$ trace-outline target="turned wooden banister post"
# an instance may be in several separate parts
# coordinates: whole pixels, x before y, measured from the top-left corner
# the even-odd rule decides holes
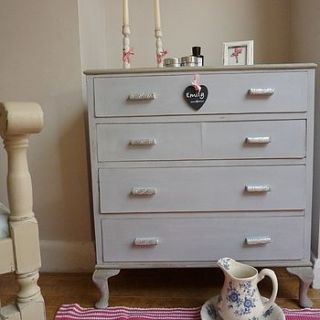
[[[17,295],[17,305],[22,320],[41,319],[45,319],[45,308],[43,298],[37,282],[41,265],[38,226],[37,220],[35,219],[33,211],[33,201],[31,177],[29,172],[27,159],[28,137],[31,134],[40,132],[43,126],[43,114],[40,106],[36,103],[22,102],[7,102],[5,103],[0,103],[0,131],[8,157],[8,174],[7,178],[8,192],[8,196],[10,211],[9,221],[10,231],[15,253],[15,265],[16,279],[20,286],[20,290]]]

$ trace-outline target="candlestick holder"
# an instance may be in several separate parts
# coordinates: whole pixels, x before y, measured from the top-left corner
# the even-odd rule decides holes
[[[163,59],[167,52],[163,50],[162,35],[162,31],[158,29],[155,29],[156,47],[156,56],[157,64],[158,68],[162,68],[163,66]]]
[[[123,42],[123,58],[122,56],[123,64],[123,68],[127,69],[131,67],[130,62],[131,55],[133,55],[134,54],[132,48],[130,48],[130,37],[129,39],[130,34],[131,34],[129,25],[127,24],[126,24],[122,26]]]

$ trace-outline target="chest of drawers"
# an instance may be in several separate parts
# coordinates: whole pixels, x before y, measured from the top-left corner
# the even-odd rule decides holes
[[[220,257],[227,256],[258,266],[288,266],[293,273],[308,275],[302,277],[304,288],[299,302],[307,305],[306,289],[312,276],[310,257],[313,138],[314,88],[315,64],[282,65],[229,68],[172,69],[88,71],[88,107],[93,204],[96,241],[97,266],[93,278],[103,294],[96,307],[106,307],[108,296],[107,279],[125,268],[183,267],[212,267]],[[192,82],[196,73],[208,90],[207,100],[199,110],[192,109],[184,98],[184,91]]]

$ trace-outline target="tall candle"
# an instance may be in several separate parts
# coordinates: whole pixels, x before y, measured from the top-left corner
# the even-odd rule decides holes
[[[129,11],[128,0],[123,0],[123,25],[129,25]]]
[[[157,30],[161,30],[161,26],[160,11],[160,7],[159,0],[154,0],[154,6],[155,22],[155,29]]]

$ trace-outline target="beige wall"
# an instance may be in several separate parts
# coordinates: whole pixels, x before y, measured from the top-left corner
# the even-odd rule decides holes
[[[289,42],[289,23],[290,17],[289,0],[203,0],[199,1],[187,0],[160,0],[164,48],[169,51],[169,55],[179,57],[191,54],[191,47],[195,45],[201,45],[207,65],[222,65],[222,45],[223,41],[244,40],[255,40],[255,58],[256,63],[281,62],[287,62],[289,54],[288,48]],[[155,66],[155,49],[153,3],[151,0],[129,0],[131,32],[131,45],[134,49],[136,54],[132,62],[132,67]],[[120,57],[122,48],[121,28],[122,18],[122,10],[118,0],[107,0],[108,5],[107,16],[107,30],[108,46],[107,50],[108,62],[108,67],[121,67],[121,61]]]
[[[320,60],[320,11],[320,0],[291,0],[292,4],[291,5],[291,49],[290,60],[297,62],[319,62]]]
[[[80,50],[82,70],[91,69],[107,68],[107,39],[106,32],[107,34],[106,24],[107,0],[78,0],[79,25],[80,43]],[[85,75],[82,73],[82,81],[83,87],[82,91],[84,104],[86,104],[86,83]]]
[[[42,133],[31,140],[29,157],[34,189],[34,208],[40,224],[40,232],[44,270],[90,270],[93,265],[92,229],[90,215],[90,201],[87,165],[87,156],[84,118],[85,107],[82,101],[81,73],[83,69],[121,66],[121,11],[120,0],[56,0],[52,1],[34,0],[1,0],[0,5],[0,100],[34,100],[42,105],[45,115],[45,127]],[[203,0],[199,1],[181,0],[172,1],[161,0],[162,18],[165,48],[169,50],[171,55],[180,56],[189,54],[193,45],[202,45],[207,64],[221,65],[222,41],[255,39],[256,49],[256,62],[285,62],[288,58],[290,22],[289,0]],[[153,66],[155,43],[153,35],[154,22],[152,4],[152,0],[130,0],[130,15],[132,26],[132,44],[136,52],[134,66]],[[0,193],[1,199],[5,198],[4,176],[6,170],[5,165],[1,165],[0,176],[1,180]]]
[[[292,0],[292,9],[291,28],[292,32],[291,49],[291,60],[294,62],[311,62],[320,63],[320,0]],[[318,125],[320,120],[319,111],[320,95],[320,91],[317,85],[316,90],[316,104],[315,149],[315,164],[314,187],[314,196],[313,221],[312,225],[313,229],[312,242],[312,250],[316,258],[320,257],[319,231],[320,209],[320,136],[320,129]],[[318,275],[317,284],[320,288],[320,275]],[[320,75],[320,70],[318,70],[318,80]]]
[[[57,241],[87,242],[91,240],[89,196],[84,126],[84,113],[85,107],[82,103],[81,73],[77,0],[56,0],[52,1],[34,0],[0,0],[0,39],[1,43],[0,58],[0,97],[1,101],[12,100],[31,100],[39,102],[43,108],[45,116],[45,128],[40,135],[32,139],[29,154],[29,162],[33,180],[34,196],[34,208],[40,224],[40,236],[42,240]],[[44,265],[48,267],[46,250],[42,251]],[[1,198],[4,198],[5,188],[2,182],[1,187]],[[4,166],[1,166],[1,181],[4,182]],[[59,263],[59,259],[55,259],[54,263]],[[2,152],[1,163],[4,160]]]

